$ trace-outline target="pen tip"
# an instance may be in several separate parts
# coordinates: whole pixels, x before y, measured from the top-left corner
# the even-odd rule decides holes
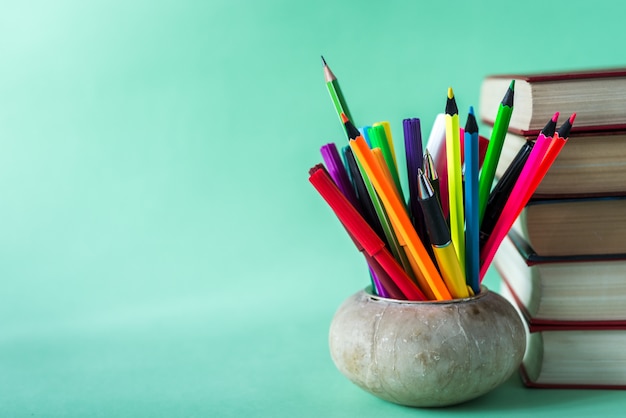
[[[570,122],[568,123],[573,124],[574,121],[576,117],[576,113],[574,113],[570,116],[569,121]]]
[[[454,98],[454,96],[453,89],[450,87],[448,88],[447,97],[450,99]]]
[[[551,120],[556,123],[558,120],[560,114],[559,112],[555,112]]]
[[[327,66],[327,64],[323,56],[324,55],[321,55],[321,59],[323,63],[323,66]]]
[[[421,169],[418,169],[418,197],[420,200],[424,200],[433,196],[434,194],[434,190],[430,182],[426,177]]]

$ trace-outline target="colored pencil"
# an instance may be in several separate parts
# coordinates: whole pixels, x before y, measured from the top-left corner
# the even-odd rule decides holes
[[[480,292],[479,273],[479,195],[478,189],[479,165],[478,157],[479,149],[478,126],[475,117],[473,107],[470,107],[464,131],[465,169],[465,180],[464,184],[465,190],[465,250],[465,268],[466,282],[472,289],[475,295]]]
[[[528,201],[539,184],[555,160],[568,139],[573,123],[576,117],[576,113],[573,113],[563,124],[554,135],[553,140],[540,164],[536,174],[531,183],[531,184],[526,193],[525,199]]]
[[[524,167],[514,187],[490,236],[481,250],[481,258],[480,277],[483,278],[500,244],[519,215],[556,158],[563,145],[557,145],[552,151],[548,152],[555,138],[546,136],[540,133]],[[563,134],[568,134],[575,115],[573,115],[567,120],[571,123],[562,130]],[[555,139],[563,144],[567,138]],[[543,158],[547,158],[543,164]]]
[[[448,177],[449,205],[450,215],[450,227],[452,240],[462,269],[464,271],[465,255],[464,220],[463,190],[460,143],[460,133],[458,109],[452,88],[448,88],[448,92],[445,111],[446,131],[446,150]]]
[[[353,120],[344,97],[338,81],[335,75],[331,70],[323,56],[322,57],[323,69],[325,82],[336,112],[340,120],[341,120],[340,114],[344,113],[352,120]]]
[[[500,104],[494,123],[482,169],[480,174],[479,187],[480,210],[479,212],[480,222],[482,222],[490,192],[493,184],[495,173],[500,157],[505,137],[511,117],[513,108],[514,88],[515,80],[512,80]]]
[[[358,128],[358,129],[361,134],[366,140],[366,141],[371,148],[371,143],[369,135],[369,130],[373,127],[369,126],[365,126]]]
[[[534,145],[534,140],[527,140],[521,148],[494,187],[489,197],[482,222],[480,224],[480,248],[484,246],[496,223],[524,166]]]
[[[480,227],[480,248],[484,246],[496,223],[501,214],[503,209],[522,170],[535,144],[534,140],[527,140],[522,146],[512,161],[498,181],[490,194],[485,211],[484,217]],[[556,112],[541,131],[542,135],[548,137],[555,136],[556,128],[559,112]]]

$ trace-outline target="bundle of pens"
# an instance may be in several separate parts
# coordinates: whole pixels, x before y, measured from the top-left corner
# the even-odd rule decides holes
[[[428,145],[435,145],[436,132],[444,131],[437,151],[446,158],[434,158],[428,150],[424,153],[419,119],[404,119],[403,124],[409,193],[408,200],[404,197],[389,123],[382,122],[358,130],[355,126],[336,78],[322,56],[325,79],[333,104],[345,129],[349,145],[341,149],[343,158],[333,142],[321,148],[324,163],[311,168],[309,180],[331,207],[366,260],[369,267],[373,291],[379,296],[405,300],[445,300],[468,297],[479,293],[481,283],[498,247],[565,144],[575,117],[575,113],[557,130],[558,112],[553,115],[536,140],[527,142],[493,188],[494,176],[513,109],[514,81],[507,90],[499,108],[482,166],[478,166],[480,138],[474,112],[470,106],[465,128],[461,130],[458,111],[453,91],[449,87],[444,116],[435,121]],[[448,181],[439,184],[439,177]]]

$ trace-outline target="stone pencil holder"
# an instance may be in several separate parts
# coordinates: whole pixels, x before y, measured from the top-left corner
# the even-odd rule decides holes
[[[479,294],[470,298],[442,301],[415,302],[383,298],[370,293],[368,289],[360,291],[350,297],[340,306],[331,323],[329,337],[331,356],[338,370],[354,383],[377,397],[399,404],[418,407],[436,407],[457,404],[481,396],[506,381],[519,367],[525,350],[526,332],[522,322],[514,307],[502,297],[483,286]]]

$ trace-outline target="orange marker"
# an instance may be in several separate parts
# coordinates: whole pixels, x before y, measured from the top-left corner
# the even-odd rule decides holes
[[[418,269],[414,272],[421,287],[426,284],[437,300],[448,300],[452,297],[419,237],[412,226],[404,205],[398,198],[394,188],[388,182],[384,173],[363,137],[360,135],[354,139],[349,140],[349,144],[358,160],[366,172],[379,196],[396,231],[401,245],[406,245],[407,254],[416,264]],[[344,124],[351,124],[346,116],[342,114]]]

